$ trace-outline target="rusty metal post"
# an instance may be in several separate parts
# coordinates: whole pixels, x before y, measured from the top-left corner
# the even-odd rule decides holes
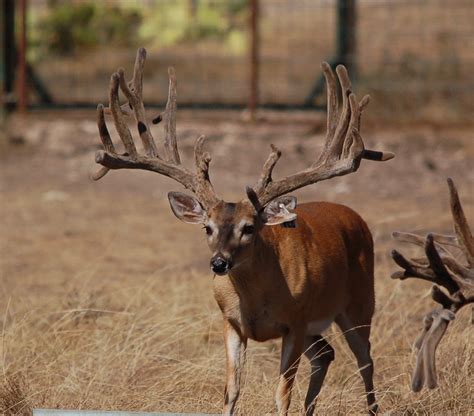
[[[250,3],[251,8],[250,23],[250,86],[248,107],[251,119],[254,120],[257,107],[258,107],[259,101],[259,48],[260,43],[259,40],[259,0],[251,0]]]
[[[20,19],[19,17],[20,24],[18,56],[18,110],[23,113],[26,112],[27,106],[27,79],[26,56],[27,45],[26,34],[26,20],[27,0],[19,0],[19,9]]]

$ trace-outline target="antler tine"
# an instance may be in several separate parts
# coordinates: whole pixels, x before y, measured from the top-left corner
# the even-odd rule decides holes
[[[133,112],[137,124],[137,128],[147,156],[152,157],[159,157],[157,148],[153,137],[147,123],[142,94],[142,85],[143,73],[146,56],[146,51],[144,48],[140,48],[137,53],[134,68],[134,72],[132,80],[128,84],[125,80],[124,71],[122,67],[118,71],[120,88],[128,100]]]
[[[97,107],[97,123],[101,140],[105,150],[111,153],[116,153],[116,151],[110,136],[107,126],[105,122],[104,111],[104,107],[101,103]]]
[[[165,110],[163,114],[165,125],[165,155],[167,160],[179,164],[180,160],[179,154],[177,146],[176,131],[177,94],[177,86],[176,75],[173,67],[168,68],[169,82],[168,98]]]
[[[107,126],[105,122],[104,111],[104,107],[101,103],[97,107],[97,122],[100,138],[105,150],[110,153],[115,154],[116,152],[115,148],[111,139]],[[97,181],[107,174],[109,170],[109,168],[102,166],[99,170],[92,175],[92,179]]]
[[[469,291],[474,289],[474,273],[473,269],[469,269],[465,267],[458,262],[453,258],[449,256],[442,256],[442,261],[449,269],[452,273],[451,276],[461,288]]]
[[[349,121],[352,115],[351,112],[352,109],[348,98],[351,93],[351,83],[345,67],[339,64],[336,71],[342,92],[342,108],[340,116],[338,120],[337,108],[338,104],[336,78],[331,68],[327,62],[322,62],[321,67],[326,81],[328,102],[327,103],[327,126],[326,141],[322,152],[318,159],[314,162],[312,166],[317,166],[322,163],[331,156],[337,159],[344,143],[348,129]]]
[[[124,119],[120,106],[118,93],[120,76],[118,73],[113,73],[111,77],[110,83],[109,94],[109,107],[119,136],[122,141],[129,156],[132,160],[136,159],[138,154],[131,134],[129,129]]]
[[[439,254],[434,244],[433,236],[429,233],[426,238],[425,247],[425,251],[429,264],[430,269],[431,269],[438,280],[440,285],[447,289],[450,294],[455,293],[460,289],[456,282],[452,279],[451,275],[443,263],[442,259]]]
[[[364,110],[368,105],[370,101],[370,97],[369,95],[365,95],[361,100],[359,103],[359,117],[357,123],[357,130],[360,130],[361,124],[361,117]]]
[[[392,251],[392,258],[405,271],[393,273],[392,278],[404,279],[408,277],[415,277],[433,282],[448,290],[449,294],[443,291],[436,285],[432,287],[431,297],[436,302],[440,304],[443,308],[431,312],[424,318],[424,327],[415,344],[418,349],[417,360],[412,379],[412,390],[416,392],[422,390],[424,383],[431,389],[437,386],[435,359],[436,350],[451,320],[455,318],[456,312],[466,305],[474,302],[474,269],[469,260],[471,250],[472,238],[456,189],[452,180],[448,178],[451,208],[456,232],[460,245],[454,243],[455,237],[440,235],[428,234],[425,240],[419,235],[408,233],[393,233],[393,237],[400,241],[423,245],[425,250],[426,261],[412,259],[408,260],[395,250]],[[454,246],[464,250],[469,266],[465,267],[449,255],[440,255],[438,249],[443,248],[441,244]]]
[[[127,116],[132,116],[133,114],[133,112],[131,108],[131,106],[128,102],[123,104],[120,107],[123,114]],[[109,107],[105,107],[104,109],[104,113],[108,115],[111,115],[111,112]]]
[[[128,85],[135,93],[138,97],[143,98],[143,77],[144,67],[146,59],[147,53],[145,48],[139,48],[137,52],[133,72],[133,76]]]
[[[471,268],[474,267],[474,240],[472,235],[461,204],[456,187],[452,179],[449,177],[447,181],[450,193],[450,205],[454,223],[454,227],[458,240],[465,255],[468,263]]]
[[[425,383],[429,389],[434,389],[437,385],[436,366],[436,362],[435,358],[436,350],[442,338],[445,333],[450,321],[455,318],[455,314],[451,311],[447,309],[440,309],[429,313],[424,319],[424,327],[416,343],[419,350],[417,354],[417,359],[412,378],[412,391],[419,392]]]
[[[424,246],[425,242],[425,239],[421,236],[413,233],[401,232],[396,231],[392,233],[392,237],[397,240],[401,242],[406,242],[414,244],[418,246]]]
[[[143,83],[143,70],[146,58],[146,49],[140,47],[137,52],[134,66],[133,75],[132,79],[127,83],[129,89],[142,99]],[[121,105],[122,113],[128,116],[133,116],[132,105],[130,102],[128,102]],[[105,114],[111,114],[110,108],[105,108]]]
[[[459,287],[443,264],[442,260],[434,245],[433,236],[429,233],[424,243],[426,256],[428,261],[428,265],[422,265],[418,262],[406,259],[403,255],[396,250],[392,250],[391,257],[400,267],[404,269],[404,272],[396,272],[392,274],[392,279],[399,279],[403,280],[407,278],[417,278],[435,283],[446,288],[451,293],[458,291]]]
[[[271,152],[264,164],[260,178],[255,187],[256,189],[255,193],[256,193],[258,197],[258,193],[263,193],[266,187],[272,180],[272,173],[275,166],[281,156],[281,151],[275,146],[271,143]]]
[[[357,170],[361,161],[359,155],[363,155],[364,149],[363,141],[357,129],[357,125],[359,121],[360,112],[358,103],[357,103],[355,94],[351,93],[349,96],[349,103],[351,112],[350,119],[345,138],[342,142],[342,159],[348,158],[353,160],[355,170]],[[340,154],[339,143],[335,153],[336,154]]]
[[[126,149],[126,154],[117,154],[109,134],[104,117],[104,109],[102,105],[98,106],[97,124],[104,149],[96,152],[96,162],[103,166],[98,172],[92,175],[93,179],[97,180],[104,176],[110,169],[139,169],[153,171],[172,178],[194,193],[202,204],[207,208],[218,200],[209,178],[209,164],[211,159],[209,154],[203,151],[204,137],[199,138],[196,143],[195,152],[197,171],[194,175],[180,164],[180,160],[176,140],[176,77],[173,69],[169,69],[170,83],[168,101],[165,112],[166,122],[165,128],[166,132],[165,149],[167,153],[166,161],[160,157],[146,120],[142,94],[143,90],[143,72],[146,56],[146,49],[140,48],[137,53],[132,81],[126,83],[123,68],[112,75],[109,90],[109,109],[114,121],[115,127]],[[142,155],[137,152],[131,133],[125,121],[125,114],[119,103],[119,86],[129,101],[128,105],[132,108],[137,124],[138,131],[143,142],[146,154]]]
[[[431,234],[437,250],[440,250],[444,253],[442,257],[445,258],[445,253],[451,257],[449,250],[445,246],[451,246],[460,249],[460,246],[456,243],[457,241],[455,237],[447,235],[443,235],[434,233],[429,233]],[[404,243],[410,243],[419,246],[424,247],[426,242],[426,238],[422,236],[413,233],[401,232],[392,232],[392,237],[398,241]]]
[[[194,149],[196,169],[196,189],[195,193],[197,194],[200,201],[206,208],[212,207],[218,200],[210,180],[209,171],[209,165],[211,161],[211,157],[209,153],[203,151],[206,138],[203,134],[196,141]]]
[[[389,160],[395,156],[391,153],[365,150],[360,133],[360,124],[361,114],[369,101],[369,96],[364,97],[359,103],[351,90],[351,84],[345,67],[340,65],[336,68],[337,78],[342,88],[342,108],[339,116],[337,111],[338,103],[336,81],[336,76],[328,63],[324,62],[321,66],[327,84],[327,129],[326,140],[321,154],[309,168],[277,181],[272,180],[273,169],[281,154],[276,148],[272,146],[272,152],[265,163],[259,180],[253,188],[259,200],[259,206],[264,207],[275,198],[305,186],[330,178],[347,174],[356,171],[359,167],[361,159],[367,159],[379,161]]]
[[[430,267],[426,265],[422,265],[419,261],[415,261],[406,259],[403,255],[396,250],[392,250],[391,256],[397,265],[404,269],[404,272],[398,271],[393,273],[391,277],[394,279],[404,280],[408,278],[417,278],[438,284],[441,284],[440,280],[435,276]]]
[[[336,79],[335,75],[330,66],[327,62],[322,62],[321,67],[322,71],[325,78],[327,88],[327,138],[323,152],[327,150],[334,135],[338,124],[338,97]]]
[[[342,108],[340,118],[333,137],[328,148],[331,149],[332,157],[338,158],[342,150],[345,140],[352,132],[350,128],[350,124],[355,125],[355,121],[358,120],[358,113],[359,107],[354,105],[349,97],[352,95],[351,84],[346,68],[342,65],[338,65],[336,68],[336,72],[341,86],[342,100]],[[355,102],[355,96],[353,96],[351,100]],[[352,112],[355,110],[357,111],[357,116]]]

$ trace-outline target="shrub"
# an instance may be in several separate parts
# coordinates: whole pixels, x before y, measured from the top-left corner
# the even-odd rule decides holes
[[[125,9],[101,3],[87,2],[73,3],[61,1],[57,1],[49,3],[49,10],[46,16],[39,20],[37,33],[38,39],[37,43],[49,52],[62,55],[74,54],[80,48],[92,48],[102,43],[113,44],[118,44],[126,46],[136,43],[138,30],[141,20],[141,16],[138,11]]]

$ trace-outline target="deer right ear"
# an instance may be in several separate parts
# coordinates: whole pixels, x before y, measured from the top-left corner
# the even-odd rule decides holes
[[[192,224],[203,224],[207,218],[206,212],[196,198],[180,192],[169,192],[168,197],[172,211],[177,218],[184,222]]]
[[[296,220],[297,214],[293,212],[296,207],[297,202],[296,197],[292,196],[281,196],[270,202],[265,208],[263,212],[263,218],[265,225],[290,224],[286,227],[293,228],[295,227],[294,221]]]

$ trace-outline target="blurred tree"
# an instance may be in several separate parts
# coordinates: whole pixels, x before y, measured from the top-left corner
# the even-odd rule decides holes
[[[194,43],[204,40],[218,40],[237,53],[243,51],[241,45],[245,45],[245,32],[247,28],[247,22],[248,0],[230,0],[226,1],[206,0],[176,0],[161,2],[146,13],[143,24],[140,30],[140,36],[145,40],[161,47],[171,46],[180,43]]]
[[[73,54],[80,48],[89,48],[104,43],[110,45],[119,44],[125,46],[136,44],[138,31],[142,18],[138,10],[126,9],[103,2],[82,1],[73,3],[63,0],[50,0],[48,3],[49,11],[43,18],[38,21],[36,31],[38,38],[35,43],[49,52],[65,55]]]
[[[142,43],[158,47],[166,47],[178,44],[195,44],[201,41],[215,41],[227,48],[232,53],[242,53],[246,46],[247,17],[249,0],[165,0],[143,3],[143,7],[137,7],[140,3],[120,1],[99,2],[90,0],[47,0],[47,13],[35,19],[30,42],[37,57],[45,56],[45,52],[61,55],[73,55],[80,49],[89,49],[102,45],[122,47],[135,47]]]

